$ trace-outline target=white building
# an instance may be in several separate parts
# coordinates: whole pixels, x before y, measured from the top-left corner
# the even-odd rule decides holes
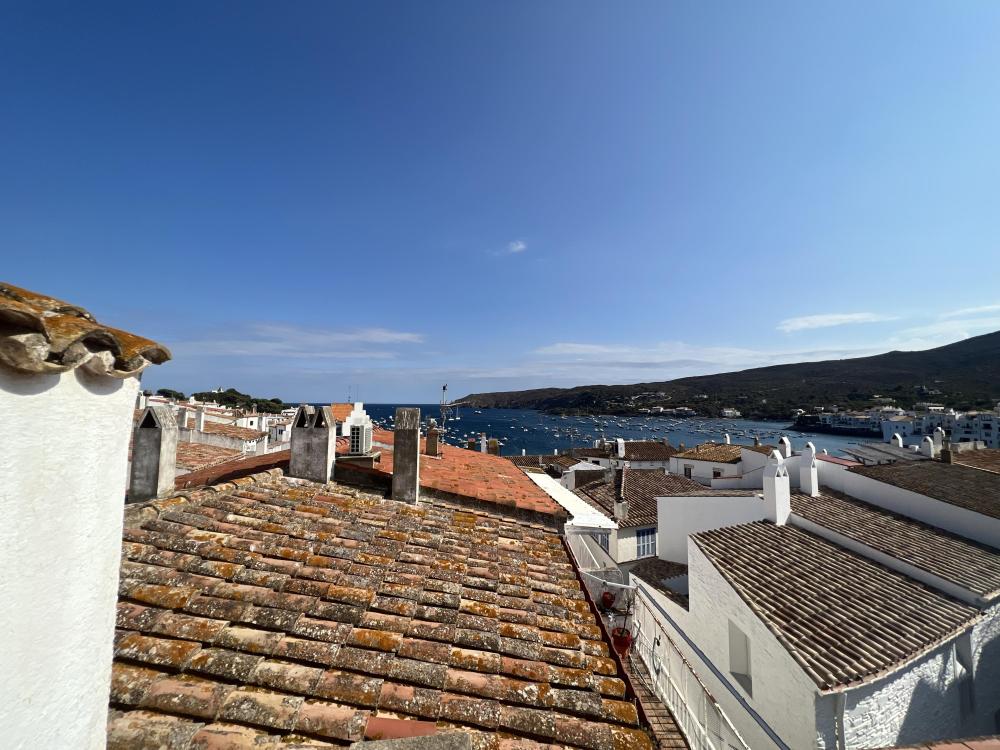
[[[592,448],[573,449],[571,453],[573,457],[607,468],[621,469],[627,464],[634,469],[655,469],[668,470],[672,457],[677,453],[677,449],[670,445],[668,440],[627,440],[617,438],[610,440],[603,439],[595,441]]]
[[[770,453],[775,447],[765,445],[753,446],[708,442],[675,454],[669,461],[669,473],[687,477],[708,486],[715,486],[714,480],[726,479],[735,480],[755,473],[760,475]]]
[[[995,732],[1000,695],[1000,474],[934,460],[860,467],[818,457],[810,447],[791,462],[774,453],[766,468],[761,494],[710,500],[704,518],[711,528],[698,530],[698,516],[680,511],[683,500],[659,497],[660,556],[677,557],[676,537],[689,533],[684,561],[673,561],[668,577],[637,567],[631,577],[637,588],[635,619],[640,634],[638,649],[658,682],[685,660],[721,710],[710,727],[673,697],[675,715],[709,735],[721,726],[747,748],[873,748]],[[821,476],[833,477],[848,495],[820,485]]]

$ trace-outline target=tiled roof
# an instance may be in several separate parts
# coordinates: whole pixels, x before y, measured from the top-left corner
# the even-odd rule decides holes
[[[692,534],[693,541],[822,691],[874,678],[928,651],[957,634],[979,617],[977,610],[793,526],[757,522]]]
[[[725,490],[709,488],[683,476],[668,474],[658,469],[636,469],[626,468],[616,472],[615,482],[601,481],[576,487],[575,494],[614,519],[614,506],[623,480],[625,485],[625,496],[629,501],[629,511],[625,520],[618,523],[623,528],[656,525],[658,521],[656,497],[668,496],[686,497],[699,496],[755,496],[755,491],[740,489]]]
[[[579,463],[579,459],[566,455],[542,454],[534,455],[512,456],[504,457],[519,468],[545,468],[549,466],[553,466],[557,467],[561,470],[565,470]]]
[[[767,455],[776,448],[770,445],[750,446],[733,444],[706,442],[676,454],[675,458],[684,459],[706,461],[717,463],[736,463],[741,461],[741,450],[749,450]]]
[[[171,359],[170,351],[160,344],[124,331],[99,324],[85,309],[5,283],[0,282],[0,360],[16,370],[27,372],[62,372],[79,367],[120,378],[136,375],[151,364],[159,364]]]
[[[924,461],[853,467],[849,471],[991,517],[1000,518],[1000,475],[957,464],[948,464],[931,460]]]
[[[825,488],[817,498],[797,492],[791,496],[792,512],[810,521],[960,586],[988,600],[1000,595],[1000,551],[974,542]]]
[[[177,442],[176,465],[178,471],[190,472],[209,467],[231,460],[242,454],[238,450],[217,446],[205,444],[182,442]]]
[[[253,429],[240,427],[235,425],[212,422],[206,420],[204,424],[204,432],[210,434],[217,434],[246,441],[255,441],[261,439],[269,433]],[[189,417],[186,426],[187,429],[195,429],[196,423],[194,418]]]
[[[625,441],[624,445],[625,451],[624,460],[633,461],[665,461],[678,452],[676,448],[665,444],[661,441],[651,440],[645,441]]]
[[[856,461],[827,454],[820,453],[815,456],[817,460],[823,461],[847,467],[862,465]]]
[[[332,403],[331,408],[333,416],[336,422],[345,422],[352,412],[354,407],[353,403],[341,403]]]
[[[996,449],[980,449],[971,451],[953,452],[953,463],[995,473],[1000,473],[1000,450]]]
[[[271,473],[128,509],[126,516],[112,682],[108,748],[274,747],[278,742],[323,746],[376,737],[408,736],[456,729],[471,736],[475,748],[536,748],[535,741],[584,748],[652,749],[600,630],[560,537],[554,531],[441,502],[407,505],[341,488],[283,479]]]
[[[611,448],[576,448],[572,450],[573,456],[580,458],[608,458],[611,454]]]
[[[437,458],[423,454],[424,443],[422,439],[419,469],[420,484],[422,488],[491,504],[564,518],[566,514],[564,510],[510,461],[502,457],[447,445],[439,445],[440,454]],[[375,430],[372,443],[382,446],[380,459],[371,471],[391,476],[393,469],[393,432],[384,430]]]

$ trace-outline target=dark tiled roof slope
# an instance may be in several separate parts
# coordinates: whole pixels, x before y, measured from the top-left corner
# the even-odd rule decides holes
[[[708,461],[715,463],[738,463],[741,459],[741,453],[744,449],[768,455],[775,447],[767,445],[755,446],[709,442],[701,444],[676,454],[677,458],[682,459]]]
[[[690,537],[822,691],[871,679],[926,652],[958,633],[978,617],[978,610],[933,591],[920,584],[793,526],[758,522],[697,533]]]
[[[86,310],[59,300],[5,283],[0,282],[0,361],[17,370],[28,372],[62,372],[79,367],[120,378],[136,375],[151,364],[159,364],[171,359],[169,350],[156,342],[101,324]]]
[[[1000,449],[981,449],[976,450],[957,452],[953,452],[953,463],[995,473],[1000,474]]]
[[[927,460],[925,461],[853,467],[849,471],[908,490],[972,511],[995,518],[1000,518],[1000,475],[965,466]]]
[[[614,505],[621,491],[629,502],[629,512],[624,521],[618,522],[621,528],[657,525],[657,497],[674,495],[715,494],[713,491],[685,477],[668,474],[661,470],[647,470],[626,468],[616,472],[615,481],[584,485],[575,490],[576,495],[610,517],[614,519]]]
[[[472,737],[476,748],[535,747],[535,740],[582,748],[651,749],[606,645],[558,534],[540,527],[440,503],[403,504],[338,488],[282,479],[273,472],[130,509],[126,515],[109,722],[109,749],[154,746],[167,734],[180,740],[168,747],[266,746],[276,741],[337,744],[380,736],[403,736],[458,728]]]
[[[627,441],[624,443],[625,451],[624,459],[630,461],[665,461],[678,452],[676,448],[665,444],[661,441],[650,440],[648,441]]]
[[[231,460],[236,457],[241,455],[239,450],[206,444],[182,442],[177,442],[176,467],[179,472],[190,472],[214,466]]]
[[[791,498],[792,512],[810,521],[960,586],[986,599],[993,599],[1000,591],[1000,551],[974,542],[825,488],[817,498],[796,492]]]

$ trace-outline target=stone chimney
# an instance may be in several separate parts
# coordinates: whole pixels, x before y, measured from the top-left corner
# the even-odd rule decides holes
[[[480,453],[488,453],[488,439],[486,433],[480,433],[479,440]]]
[[[953,453],[950,442],[946,441],[940,451],[939,456],[940,460],[944,463],[948,463],[949,464],[953,463]]]
[[[929,436],[924,436],[921,442],[920,449],[921,454],[929,458],[934,458],[936,451],[936,446],[934,440]]]
[[[419,499],[419,455],[420,433],[420,409],[415,407],[407,408],[396,408],[394,421],[392,499],[408,503],[416,503]]]
[[[728,444],[727,445],[731,444],[731,437],[729,433],[725,433],[724,436],[724,444]]]
[[[777,525],[785,525],[790,514],[790,490],[789,475],[782,456],[777,450],[772,450],[768,463],[765,467],[763,479],[763,489],[766,517]]]
[[[195,416],[195,429],[199,432],[204,432],[205,430],[206,415],[204,406],[201,406],[197,408]]]
[[[787,436],[782,435],[778,442],[778,448],[784,459],[790,458],[792,454],[792,448],[790,440]]]
[[[946,440],[945,430],[939,426],[935,428],[933,435],[933,439],[936,447],[939,451],[943,447]]]
[[[903,439],[899,433],[894,433],[890,441],[892,446],[900,448],[904,447],[903,446]]]
[[[467,440],[467,449],[475,451],[477,448],[477,439],[474,437],[468,437]]]
[[[440,453],[440,432],[435,419],[430,419],[425,442],[425,454],[431,456],[437,457]]]
[[[179,429],[187,429],[188,427],[187,421],[188,411],[187,407],[183,404],[178,407],[176,419],[176,423]]]
[[[487,452],[492,455],[499,456],[500,454],[500,448],[498,439],[494,438],[488,439]]]
[[[753,446],[758,447],[762,444],[761,443],[759,437],[755,436],[753,438]]]
[[[818,466],[816,459],[816,450],[813,442],[808,442],[801,453],[800,459],[799,476],[801,492],[814,497],[819,495],[819,489]]]
[[[328,406],[317,408],[310,405],[301,405],[293,421],[291,433],[291,454],[289,470],[289,476],[325,484],[331,480],[336,456],[336,432],[332,409]]]
[[[176,421],[170,407],[165,405],[153,405],[146,408],[133,432],[133,444],[128,499],[130,503],[144,501],[161,496],[174,490],[178,433]]]
[[[104,326],[80,307],[0,282],[0,488],[0,510],[3,520],[0,632],[3,636],[4,685],[0,687],[5,748],[105,748],[124,504],[128,475],[128,448],[143,369],[170,359],[170,351],[154,342]]]
[[[662,442],[664,446],[669,447],[671,446],[669,437],[664,437],[662,438]]]

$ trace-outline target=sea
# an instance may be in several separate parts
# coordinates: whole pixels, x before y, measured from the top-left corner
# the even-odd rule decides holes
[[[671,445],[688,447],[712,440],[722,442],[727,432],[733,443],[752,445],[755,436],[764,444],[775,444],[782,435],[787,435],[796,451],[811,441],[819,452],[825,449],[832,455],[841,455],[846,446],[873,439],[791,430],[789,421],[761,421],[742,419],[679,418],[653,415],[625,416],[561,416],[523,409],[477,409],[460,407],[446,420],[444,439],[448,444],[465,446],[468,438],[484,433],[500,441],[502,455],[541,454],[561,453],[573,448],[588,447],[602,437],[609,439],[644,440],[669,438]],[[432,417],[442,424],[439,404],[366,404],[364,409],[379,426],[391,428],[396,406],[415,406],[420,408],[423,422]]]

